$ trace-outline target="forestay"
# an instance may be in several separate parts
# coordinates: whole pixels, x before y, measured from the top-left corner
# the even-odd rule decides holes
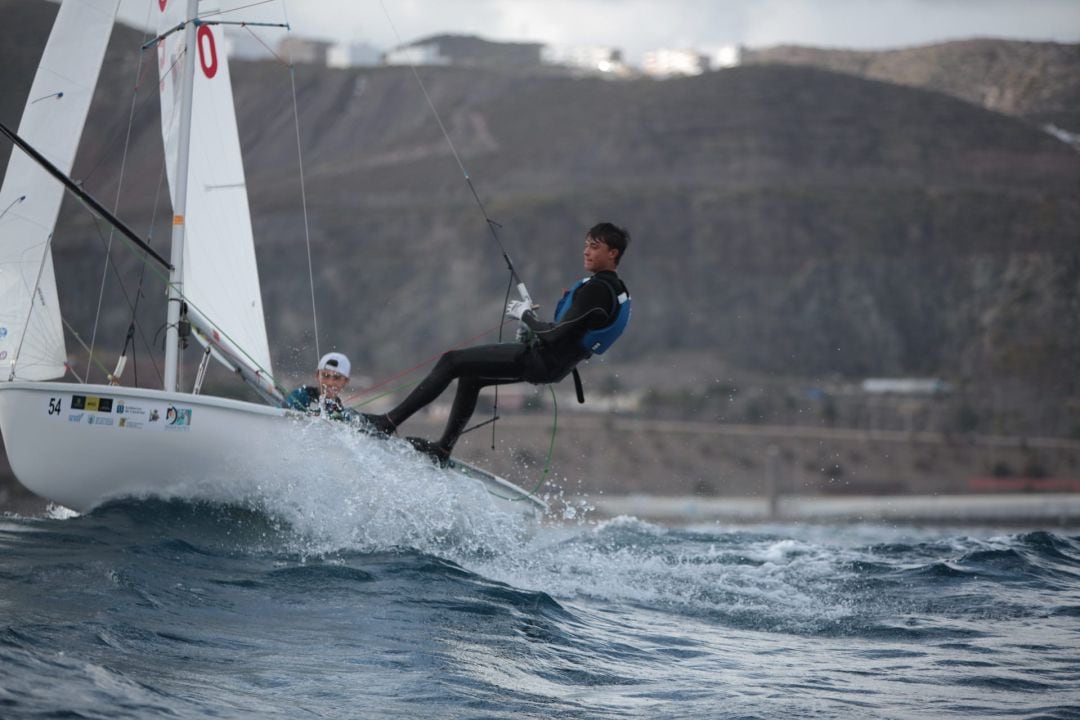
[[[19,149],[13,149],[0,196],[0,379],[44,380],[62,377],[66,371],[66,351],[51,252],[51,241],[65,188]],[[96,0],[68,0],[61,5],[36,74],[19,127],[19,135],[65,173],[70,173],[93,95],[119,3]]]
[[[221,26],[199,24],[197,38],[185,220],[186,231],[182,271],[183,294],[194,311],[191,317],[220,345],[240,349],[248,365],[268,375],[272,374],[243,168],[226,49]],[[180,96],[183,70],[184,33],[172,32],[158,47],[162,129],[170,190],[175,208],[180,118]],[[159,11],[158,31],[163,34],[184,21],[186,3],[180,0],[156,0]],[[215,10],[216,3],[202,2],[199,11],[204,17]]]

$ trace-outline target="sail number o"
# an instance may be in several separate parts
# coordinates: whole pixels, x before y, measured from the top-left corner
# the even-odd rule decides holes
[[[218,69],[218,61],[216,51],[215,39],[210,27],[202,25],[198,28],[197,37],[198,54],[202,70],[207,78],[214,78]]]

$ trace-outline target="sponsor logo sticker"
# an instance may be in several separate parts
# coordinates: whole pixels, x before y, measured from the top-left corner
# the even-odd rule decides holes
[[[113,399],[95,396],[73,395],[71,403],[71,409],[111,413],[113,408]]]
[[[166,426],[170,428],[185,428],[191,425],[192,412],[192,408],[180,408],[170,405],[167,410],[165,418]]]

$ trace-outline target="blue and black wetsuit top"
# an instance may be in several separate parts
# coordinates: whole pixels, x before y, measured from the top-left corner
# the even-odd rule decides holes
[[[526,312],[522,319],[538,339],[541,354],[549,368],[561,370],[564,376],[582,359],[605,352],[620,336],[629,322],[631,311],[630,295],[625,285],[614,271],[602,271],[578,282],[566,292],[557,305],[553,322],[539,321],[532,312]]]
[[[340,399],[322,399],[318,388],[313,386],[302,386],[291,392],[282,403],[282,407],[316,415],[325,414],[329,419],[346,421],[350,420],[356,415],[354,411],[344,406]]]

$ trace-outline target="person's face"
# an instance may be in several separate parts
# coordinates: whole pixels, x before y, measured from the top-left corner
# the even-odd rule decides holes
[[[616,261],[619,253],[617,249],[611,248],[606,244],[587,235],[584,245],[584,270],[593,273],[616,269]]]
[[[348,377],[333,370],[327,369],[317,371],[316,378],[322,395],[327,398],[336,399],[349,381]]]

